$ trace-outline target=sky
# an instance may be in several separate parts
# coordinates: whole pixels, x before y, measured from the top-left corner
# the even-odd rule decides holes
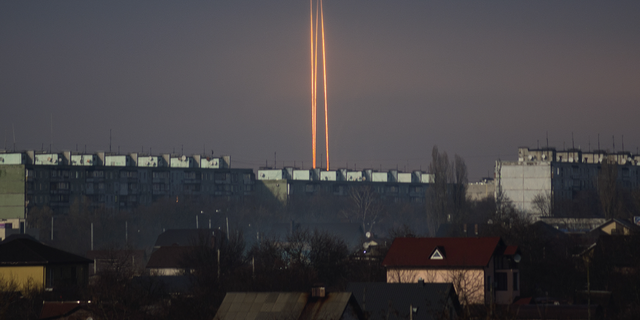
[[[467,163],[470,182],[492,174],[495,160],[516,160],[519,146],[551,146],[561,149],[573,146],[586,150],[600,148],[622,151],[622,139],[626,150],[636,153],[640,140],[640,1],[510,1],[326,0],[324,5],[330,156],[330,168],[427,170],[434,145],[451,156],[458,153]],[[288,0],[254,1],[191,0],[179,1],[58,1],[0,1],[0,149],[15,150],[96,151],[230,155],[232,168],[256,168],[267,165],[311,167],[311,111],[309,21],[309,2]],[[318,138],[319,149],[324,147],[324,139]]]

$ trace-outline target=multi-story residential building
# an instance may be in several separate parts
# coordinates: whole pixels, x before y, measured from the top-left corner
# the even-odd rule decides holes
[[[420,171],[406,172],[400,172],[396,170],[391,170],[387,172],[380,172],[369,169],[358,171],[350,171],[346,169],[340,169],[332,171],[324,171],[320,169],[301,169],[290,167],[286,167],[282,169],[262,168],[258,170],[257,181],[264,192],[269,193],[280,201],[285,202],[292,196],[307,196],[322,192],[336,196],[347,196],[351,188],[362,186],[369,186],[384,199],[396,202],[406,202],[423,203],[425,199],[426,189],[433,180],[434,176]]]
[[[175,198],[177,202],[183,197],[225,197],[229,199],[237,199],[253,194],[255,178],[252,169],[231,169],[229,156],[209,157],[198,155],[190,156],[165,154],[158,156],[133,153],[124,155],[99,152],[95,154],[74,154],[68,151],[60,153],[40,153],[33,151],[13,153],[0,152],[0,219],[24,218],[26,209],[36,206],[50,206],[56,214],[63,214],[68,212],[72,203],[77,200],[87,201],[91,206],[120,210],[125,210],[148,204],[165,197]]]
[[[496,183],[496,193],[501,193],[512,201],[518,210],[534,215],[539,212],[533,202],[534,198],[539,195],[547,199],[551,205],[558,202],[577,199],[580,192],[591,191],[598,191],[598,177],[604,160],[617,166],[617,180],[619,185],[626,188],[637,188],[640,181],[640,155],[633,155],[628,152],[611,153],[600,150],[585,152],[578,149],[573,149],[558,151],[554,148],[530,149],[522,146],[518,151],[518,161],[496,161],[495,171]]]

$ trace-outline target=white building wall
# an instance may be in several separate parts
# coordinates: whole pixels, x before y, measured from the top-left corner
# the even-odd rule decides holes
[[[277,169],[262,169],[258,170],[258,175],[257,180],[282,180],[283,178],[283,170]]]
[[[388,178],[388,173],[386,172],[373,172],[372,175],[372,181],[375,182],[387,182]]]
[[[498,162],[496,166],[498,182],[497,191],[501,190],[513,203],[517,209],[530,214],[535,213],[532,201],[535,196],[541,194],[550,194],[552,191],[552,179],[551,162]]]
[[[309,170],[294,170],[293,173],[293,180],[311,180],[311,175]]]
[[[335,171],[321,171],[320,174],[320,180],[325,181],[336,181],[337,177],[337,172]]]
[[[403,183],[411,183],[412,181],[412,174],[410,173],[398,173],[398,179],[397,177],[398,182]]]
[[[20,164],[24,164],[24,155],[21,153],[3,153],[5,154],[0,154],[0,165]]]

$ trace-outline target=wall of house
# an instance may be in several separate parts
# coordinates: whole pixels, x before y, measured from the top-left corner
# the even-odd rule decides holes
[[[152,268],[148,269],[150,274],[156,276],[176,276],[181,275],[185,272],[184,271],[183,269],[175,268]]]
[[[0,276],[3,282],[7,282],[11,281],[21,288],[26,284],[42,287],[44,286],[45,272],[44,266],[19,266],[14,267],[0,267]]]
[[[614,221],[602,227],[601,230],[603,232],[610,235],[630,235],[632,234],[631,230],[623,225]]]
[[[24,219],[25,209],[25,200],[26,184],[25,185],[26,176],[25,165],[4,165],[0,167],[0,219],[12,219],[16,218],[20,219]]]
[[[519,271],[512,269],[508,269],[504,270],[496,270],[496,276],[499,274],[506,274],[506,278],[507,280],[506,285],[506,290],[504,290],[498,286],[496,286],[495,291],[495,298],[497,304],[509,304],[513,303],[514,298],[520,295],[520,286]],[[516,288],[513,284],[517,284]]]
[[[483,304],[485,301],[485,271],[482,269],[444,269],[434,270],[420,269],[398,268],[389,268],[387,271],[387,283],[416,283],[422,280],[426,283],[452,283],[456,289],[459,299],[462,304]]]

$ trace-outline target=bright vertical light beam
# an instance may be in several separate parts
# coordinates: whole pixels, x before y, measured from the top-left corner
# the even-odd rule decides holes
[[[324,111],[325,117],[325,137],[327,161],[327,170],[329,170],[329,155],[328,132],[328,123],[327,92],[326,83],[327,85],[326,68],[326,58],[324,30],[323,7],[322,0],[316,0],[315,17],[315,27],[314,24],[313,0],[310,0],[310,46],[311,52],[310,56],[311,60],[311,87],[312,91],[311,95],[312,129],[312,151],[313,155],[312,166],[315,170],[317,161],[317,102],[318,70],[318,39],[319,27],[318,25],[320,22],[322,42],[323,76],[324,103],[325,105]]]
[[[323,74],[324,82],[323,80],[324,94],[324,102],[325,110],[324,108],[325,122],[325,134],[326,152],[326,156],[327,166],[326,170],[329,171],[330,166],[329,165],[329,149],[328,126],[328,114],[327,91],[327,85],[326,62],[325,41],[324,30],[324,26],[323,11],[322,0],[320,0],[321,25],[322,31],[322,43],[323,65]]]

